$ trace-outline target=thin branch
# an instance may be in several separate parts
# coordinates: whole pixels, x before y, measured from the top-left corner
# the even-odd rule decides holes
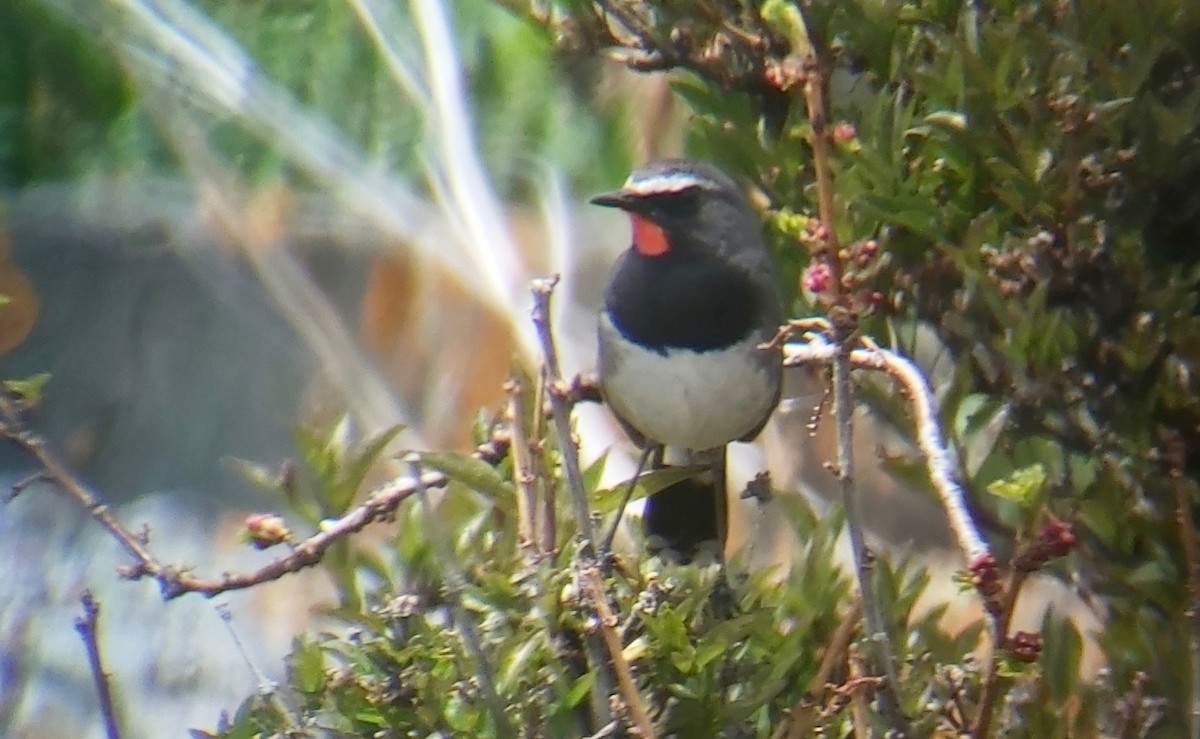
[[[599,629],[609,656],[609,664],[613,667],[621,695],[640,739],[655,739],[657,732],[650,718],[645,704],[633,678],[631,667],[624,656],[621,640],[616,630],[618,620],[610,608],[599,568],[593,564],[581,570],[580,579],[599,618]]]
[[[423,472],[419,483],[405,476],[394,479],[370,491],[362,504],[342,517],[326,523],[320,532],[297,544],[288,555],[275,560],[252,572],[239,574],[226,573],[218,577],[199,578],[182,568],[161,562],[150,552],[144,534],[131,531],[52,451],[41,436],[21,427],[19,403],[10,396],[0,394],[0,434],[13,440],[37,461],[47,479],[90,513],[134,560],[134,564],[120,569],[121,576],[133,580],[149,577],[157,579],[163,599],[169,600],[192,592],[211,597],[224,592],[249,588],[316,565],[335,542],[361,530],[373,522],[392,520],[397,507],[420,488],[444,487],[449,479],[440,472]]]
[[[875,592],[873,581],[874,565],[872,555],[867,547],[862,526],[863,515],[853,476],[853,447],[852,434],[853,402],[848,351],[839,351],[833,359],[833,388],[835,424],[837,429],[837,474],[847,521],[847,526],[870,644],[869,648],[874,655],[875,669],[880,670],[887,681],[880,693],[881,709],[893,727],[906,733],[907,721],[899,705],[896,693],[899,684],[894,653],[881,605]]]
[[[84,615],[75,619],[75,628],[83,640],[87,653],[90,668],[96,688],[101,714],[103,718],[107,739],[120,739],[121,735],[111,691],[110,676],[104,669],[99,647],[97,626],[100,607],[98,602],[90,591],[85,590],[80,599]]]
[[[546,437],[546,414],[536,411],[533,417],[532,438],[538,441],[531,448],[534,466],[537,473],[540,498],[539,524],[540,548],[544,555],[552,559],[557,550],[557,522],[556,489],[546,466],[544,441]],[[533,408],[542,410],[546,405],[546,382],[544,373],[539,373],[535,387],[533,402]]]
[[[851,343],[856,333],[858,317],[850,306],[852,301],[843,282],[844,267],[841,263],[837,232],[830,144],[827,129],[829,115],[825,92],[826,75],[823,62],[811,48],[804,62],[803,88],[808,118],[812,128],[811,142],[816,180],[821,227],[814,257],[822,259],[830,270],[828,314],[832,328],[830,334],[837,351],[833,358],[832,389],[837,438],[837,472],[871,651],[874,655],[875,667],[887,679],[879,694],[881,710],[892,728],[904,735],[909,734],[908,721],[900,707],[897,692],[899,684],[896,660],[881,605],[874,588],[872,556],[867,547],[862,525],[863,517],[855,484],[853,445],[853,388],[850,377],[851,365]]]
[[[476,682],[495,725],[496,735],[500,737],[517,737],[517,732],[505,712],[505,706],[496,689],[490,665],[474,621],[463,605],[463,601],[468,585],[465,575],[458,565],[457,557],[450,545],[450,537],[442,529],[438,513],[429,497],[418,453],[410,453],[406,457],[410,477],[415,487],[423,509],[427,536],[433,543],[445,576],[453,622],[474,665]]]
[[[38,471],[12,484],[8,492],[5,494],[0,502],[5,503],[11,502],[21,495],[28,488],[39,483],[50,482],[44,472]]]
[[[881,348],[853,349],[849,355],[850,364],[856,368],[885,372],[902,385],[913,410],[917,444],[925,461],[931,482],[946,513],[950,526],[962,553],[970,564],[992,555],[970,514],[963,489],[957,481],[952,456],[941,435],[933,393],[919,368],[907,358]],[[805,344],[791,343],[784,345],[785,366],[832,363],[839,349],[820,336]]]
[[[803,87],[809,119],[812,129],[811,142],[817,189],[819,217],[827,232],[821,247],[824,259],[832,271],[831,287],[837,293],[842,293],[842,264],[838,257],[839,247],[835,225],[836,219],[829,139],[827,134],[828,110],[824,94],[824,75],[818,59],[811,55],[806,61],[807,68]]]
[[[548,397],[568,489],[574,510],[579,540],[576,563],[582,572],[595,566],[595,534],[587,500],[587,493],[579,461],[579,449],[571,429],[570,414],[570,387],[563,381],[550,320],[551,299],[559,278],[535,279],[530,287],[534,303],[531,314],[543,355],[541,377],[545,393]],[[596,677],[598,694],[611,696],[614,692],[608,668],[615,667],[604,656],[605,646],[596,634],[584,631],[582,640]],[[607,702],[593,701],[599,724],[603,725],[613,720]],[[592,603],[599,613],[600,605]],[[547,496],[552,486],[547,486]]]
[[[993,616],[994,628],[992,653],[985,669],[977,715],[970,734],[973,739],[985,739],[989,736],[990,726],[995,713],[995,705],[1001,691],[1000,658],[1006,648],[1007,634],[1020,592],[1028,573],[1020,568],[1011,568],[999,609]]]
[[[518,520],[518,541],[523,552],[534,557],[539,555],[539,543],[535,534],[537,509],[537,477],[533,461],[533,454],[525,428],[525,410],[524,389],[519,379],[511,378],[504,384],[509,396],[508,413],[512,440],[511,447],[513,475],[517,490]]]
[[[587,494],[579,462],[578,447],[572,432],[568,399],[570,388],[563,380],[550,323],[550,310],[552,294],[558,280],[557,276],[547,279],[537,279],[533,281],[531,290],[534,301],[532,319],[539,338],[543,355],[543,365],[542,369],[559,445],[580,538],[580,553],[585,558],[593,558],[595,554],[595,540],[594,529],[587,501]]]
[[[599,551],[602,557],[608,557],[612,550],[613,544],[618,533],[625,509],[629,504],[639,480],[652,453],[656,448],[652,445],[647,445],[640,458],[634,473],[629,481],[621,503],[617,508],[612,522],[607,533],[601,542]]]
[[[808,686],[808,693],[817,694],[829,682],[835,668],[844,661],[855,631],[862,616],[862,605],[859,599],[843,617],[825,649],[817,671]]]
[[[849,696],[851,710],[852,722],[856,739],[871,739],[873,735],[870,729],[870,711],[866,700],[860,691],[852,691]],[[852,648],[849,658],[849,678],[851,683],[856,683],[866,677],[867,667],[861,654]],[[887,686],[882,686],[885,691]]]
[[[1188,642],[1191,672],[1191,703],[1189,713],[1189,736],[1193,739],[1200,739],[1200,542],[1197,535],[1196,525],[1191,513],[1192,505],[1186,480],[1180,473],[1172,478],[1176,499],[1176,518],[1186,566],[1188,605],[1185,615],[1190,624]]]

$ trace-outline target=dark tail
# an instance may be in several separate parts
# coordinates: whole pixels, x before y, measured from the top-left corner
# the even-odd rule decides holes
[[[693,561],[701,553],[710,552],[718,561],[722,560],[727,533],[728,503],[726,492],[725,449],[721,449],[693,456],[687,461],[688,465],[703,464],[706,468],[695,475],[665,488],[646,499],[643,516],[644,528],[650,553],[660,555],[683,564]],[[656,469],[664,467],[660,453],[656,453],[651,465]]]

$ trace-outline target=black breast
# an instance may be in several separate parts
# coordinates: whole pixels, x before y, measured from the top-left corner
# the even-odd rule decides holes
[[[703,351],[725,348],[745,338],[751,330],[764,323],[761,289],[744,270],[722,263],[715,257],[670,253],[660,258],[646,259],[629,250],[619,259],[605,294],[605,305],[617,329],[627,338],[663,354],[672,347]]]

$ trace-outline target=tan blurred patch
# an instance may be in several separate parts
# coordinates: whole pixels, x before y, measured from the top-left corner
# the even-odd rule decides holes
[[[10,239],[7,234],[0,234],[0,295],[7,297],[8,303],[0,308],[0,357],[5,356],[23,344],[30,335],[40,313],[40,300],[32,283],[13,258]]]
[[[432,446],[465,450],[471,447],[471,421],[480,409],[497,410],[506,399],[502,386],[509,373],[517,346],[508,319],[482,303],[454,277],[397,249],[395,255],[373,259],[369,270],[359,325],[360,339],[386,380],[406,397],[418,400],[414,405],[421,410],[422,434]],[[508,214],[508,224],[526,262],[536,271],[543,268],[545,233],[539,218],[533,213],[512,208]]]

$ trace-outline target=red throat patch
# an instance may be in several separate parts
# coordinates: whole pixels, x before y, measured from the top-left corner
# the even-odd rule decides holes
[[[630,214],[633,233],[633,247],[641,256],[654,257],[665,255],[670,249],[669,239],[665,231],[660,227],[639,214]]]

